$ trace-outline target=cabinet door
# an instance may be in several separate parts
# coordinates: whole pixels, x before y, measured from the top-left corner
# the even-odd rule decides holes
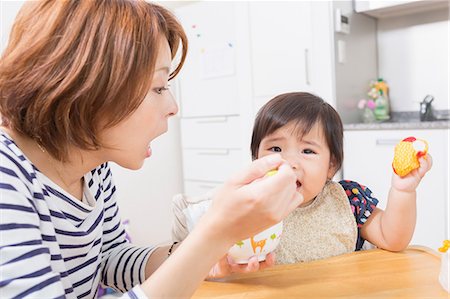
[[[343,177],[360,183],[369,187],[376,198],[380,199],[379,208],[386,209],[387,197],[391,183],[392,169],[391,165],[395,146],[399,141],[409,136],[413,136],[427,140],[429,144],[429,152],[433,159],[433,167],[422,180],[417,190],[417,220],[415,232],[411,244],[424,245],[436,249],[446,237],[448,233],[447,225],[449,192],[448,188],[449,174],[448,146],[449,138],[449,130],[403,130],[399,131],[345,131],[344,150],[345,157],[343,167]]]
[[[312,4],[308,1],[274,2],[249,2],[249,13],[252,60],[253,92],[255,97],[261,97],[267,101],[275,95],[291,91],[306,91],[310,89],[309,64],[311,44],[311,21],[310,16]]]
[[[229,115],[238,114],[238,94],[236,68],[236,31],[235,4],[231,2],[198,2],[177,8],[176,13],[186,31],[189,42],[188,55],[179,77],[181,112],[183,117]]]
[[[203,149],[214,148],[221,148],[234,149],[241,148],[241,144],[239,134],[241,131],[240,124],[240,120],[238,116],[221,116],[219,117],[187,118],[181,119],[181,139],[183,148],[199,148]]]
[[[214,189],[218,188],[223,182],[198,181],[194,180],[185,180],[184,183],[184,193],[189,196],[200,196],[205,194],[209,192]]]
[[[440,9],[448,9],[449,5],[448,1],[436,1],[422,0],[384,1],[374,0],[370,1],[364,0],[354,0],[354,8],[356,12],[364,13],[377,18],[399,17],[400,16],[409,15],[418,13],[422,13],[428,11]]]
[[[218,182],[223,182],[231,175],[244,166],[241,150],[233,149],[183,149],[183,174],[185,180],[196,180]]]

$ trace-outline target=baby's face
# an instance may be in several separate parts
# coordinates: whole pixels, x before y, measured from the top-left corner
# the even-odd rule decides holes
[[[262,139],[259,147],[258,154],[258,158],[275,153],[279,153],[283,158],[289,162],[297,176],[297,191],[302,194],[305,199],[301,206],[308,206],[312,201],[321,191],[326,183],[327,179],[331,179],[335,171],[330,161],[330,151],[324,136],[322,127],[318,122],[313,126],[310,131],[300,138],[296,132],[295,125],[290,123]]]

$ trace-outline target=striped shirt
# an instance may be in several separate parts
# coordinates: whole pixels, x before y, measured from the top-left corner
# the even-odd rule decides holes
[[[83,201],[79,201],[54,183],[34,166],[6,133],[0,130],[0,293],[2,298],[95,298],[99,284],[113,288],[121,292],[127,292],[123,298],[134,298],[141,297],[143,293],[139,286],[145,279],[145,265],[153,249],[133,246],[125,239],[125,232],[120,220],[111,171],[107,163],[101,165],[84,176]]]

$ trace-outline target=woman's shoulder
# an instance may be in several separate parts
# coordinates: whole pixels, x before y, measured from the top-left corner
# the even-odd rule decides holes
[[[28,160],[9,135],[7,135],[4,131],[0,130],[0,165],[1,169],[0,172],[3,174],[2,181],[9,179],[9,181],[21,181],[32,184],[33,179],[36,177],[36,170],[33,164]]]

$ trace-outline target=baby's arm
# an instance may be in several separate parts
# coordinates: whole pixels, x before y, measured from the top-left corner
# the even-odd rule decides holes
[[[376,208],[366,222],[361,228],[361,236],[376,246],[385,249],[393,251],[401,251],[408,245],[413,235],[416,221],[416,189],[424,175],[429,171],[432,165],[432,157],[428,155],[419,159],[420,167],[403,177],[393,174],[391,182],[391,187],[389,192],[387,205],[385,211]]]

